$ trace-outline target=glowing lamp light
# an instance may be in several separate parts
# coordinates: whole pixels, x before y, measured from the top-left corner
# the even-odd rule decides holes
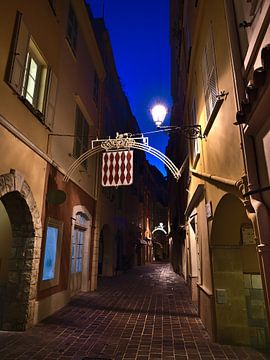
[[[157,127],[160,127],[164,120],[166,116],[168,111],[166,107],[162,104],[156,104],[151,110],[151,114],[153,118],[153,120]]]

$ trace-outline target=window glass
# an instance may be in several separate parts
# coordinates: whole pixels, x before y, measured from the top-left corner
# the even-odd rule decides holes
[[[80,109],[77,106],[76,110],[75,129],[74,147],[73,151],[73,155],[77,158],[86,151],[88,150],[89,140],[89,126]],[[86,160],[83,164],[83,165],[86,169],[87,166],[87,161]]]
[[[47,228],[46,237],[45,254],[44,259],[44,263],[42,280],[50,280],[55,278],[55,267],[56,263],[57,247],[58,235],[59,231],[58,228],[57,228],[49,226]]]
[[[73,9],[70,5],[69,10],[68,18],[67,33],[67,39],[71,47],[74,52],[76,51],[77,33],[77,20]]]

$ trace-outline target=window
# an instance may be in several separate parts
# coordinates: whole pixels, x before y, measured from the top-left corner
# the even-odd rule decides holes
[[[67,28],[67,38],[68,42],[74,53],[76,52],[77,38],[77,31],[78,25],[75,13],[71,5],[69,7],[68,21]]]
[[[34,108],[42,113],[44,112],[44,99],[48,68],[44,60],[41,56],[33,42],[31,38],[29,44],[29,45],[26,57],[26,62],[24,72],[23,84],[21,94]]]
[[[99,95],[99,81],[97,73],[95,71],[94,76],[94,80],[93,95],[93,99],[96,105],[98,105]]]
[[[202,56],[202,71],[203,79],[205,94],[205,101],[206,107],[207,121],[208,121],[217,101],[218,90],[217,87],[217,81],[216,68],[214,50],[212,31],[210,31],[205,48],[204,48]]]
[[[7,68],[6,79],[8,83],[29,108],[31,112],[35,114],[38,118],[50,128],[52,128],[53,124],[54,113],[57,89],[57,78],[51,70],[45,60],[37,46],[33,38],[30,34],[22,18],[22,13],[17,13],[13,39]]]
[[[191,140],[192,144],[191,143],[192,151],[192,163],[193,167],[195,167],[200,155],[199,146],[199,139],[197,138]],[[197,125],[197,120],[196,103],[195,98],[193,98],[191,106],[191,125]]]
[[[42,278],[41,288],[46,288],[54,286],[58,284],[59,278],[60,258],[62,237],[63,227],[63,223],[59,221],[54,219],[48,218],[46,229],[45,240],[44,259],[43,263]]]
[[[76,116],[75,131],[74,148],[73,153],[76,158],[77,158],[87,150],[88,150],[89,134],[89,125],[78,106],[76,108]],[[86,161],[82,164],[85,168],[87,167],[87,163]]]
[[[76,214],[76,222],[74,228],[72,243],[71,258],[71,272],[73,273],[77,273],[82,272],[83,251],[84,241],[84,234],[86,230],[86,222],[87,220],[83,214],[79,212],[79,213]]]

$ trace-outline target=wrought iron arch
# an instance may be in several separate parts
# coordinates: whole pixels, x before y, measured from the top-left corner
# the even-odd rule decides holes
[[[104,151],[135,149],[139,150],[144,151],[154,156],[161,161],[170,171],[176,180],[179,180],[181,173],[181,167],[179,170],[170,158],[157,149],[153,147],[148,145],[148,138],[144,137],[143,135],[137,138],[133,138],[130,134],[117,134],[115,139],[109,139],[99,140],[99,139],[92,141],[92,148],[83,153],[79,158],[74,161],[68,169],[64,179],[65,182],[68,182],[74,171],[86,160],[90,157]]]

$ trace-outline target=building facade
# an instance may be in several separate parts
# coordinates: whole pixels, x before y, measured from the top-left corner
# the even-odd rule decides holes
[[[41,1],[1,3],[1,20],[4,30],[1,34],[1,102],[0,106],[1,122],[1,149],[6,155],[0,165],[1,251],[1,328],[8,330],[22,330],[41,320],[66,304],[74,293],[96,288],[98,238],[95,233],[97,188],[96,170],[97,162],[93,159],[84,161],[73,174],[69,182],[64,182],[63,178],[69,167],[88,147],[90,138],[98,135],[100,119],[100,99],[105,70],[85,4],[81,1]]]
[[[269,20],[269,1],[221,1],[214,4],[210,1],[171,1],[172,8],[178,6],[178,12],[172,12],[171,20],[173,44],[177,43],[179,50],[173,52],[176,65],[172,75],[177,84],[177,94],[181,109],[177,122],[184,126],[197,125],[201,126],[201,137],[189,140],[189,178],[179,183],[188,192],[187,205],[184,212],[186,235],[182,249],[182,272],[190,289],[193,300],[197,302],[200,316],[211,336],[218,341],[223,342],[265,347],[269,344],[267,313],[269,305],[265,265],[268,240],[259,241],[257,223],[261,221],[254,204],[246,194],[248,177],[255,176],[250,167],[254,167],[254,150],[251,146],[251,133],[247,126],[234,127],[235,113],[239,122],[248,106],[244,90],[250,79],[254,79],[254,69],[259,66],[256,62],[260,53],[266,44]],[[268,130],[267,125],[260,140],[260,148],[266,155]],[[270,221],[265,206],[263,219],[265,226],[261,227],[266,231]],[[267,162],[259,165],[266,175]],[[174,150],[178,145],[176,140],[170,145]],[[266,177],[262,186],[267,187]]]

